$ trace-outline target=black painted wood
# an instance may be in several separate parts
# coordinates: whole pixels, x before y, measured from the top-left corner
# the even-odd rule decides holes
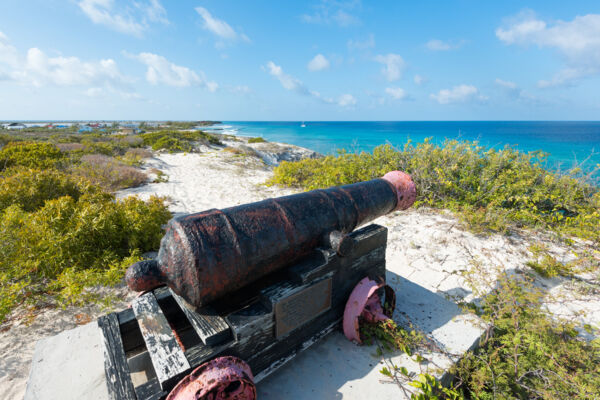
[[[248,362],[254,374],[261,379],[308,346],[339,326],[347,298],[354,287],[365,276],[381,279],[385,277],[385,251],[387,239],[387,228],[375,225],[370,225],[352,233],[353,246],[350,252],[342,257],[331,249],[319,248],[310,256],[296,264],[278,271],[211,304],[227,329],[228,336],[222,341],[211,344],[210,333],[196,329],[194,315],[199,314],[166,288],[160,288],[143,296],[134,303],[132,310],[122,311],[117,315],[125,349],[133,353],[147,347],[153,363],[158,352],[150,348],[176,349],[175,363],[160,355],[161,363],[156,369],[168,370],[165,374],[173,377],[164,381],[156,378],[135,388],[139,400],[162,400],[173,386],[184,374],[215,357],[229,355],[236,356]],[[278,339],[276,338],[275,308],[279,302],[324,280],[331,280],[331,306],[329,310],[318,314],[311,320]],[[208,344],[204,344],[198,339],[183,351],[176,343],[171,328],[176,329],[180,338],[186,332],[200,337],[206,333]],[[187,369],[174,367],[181,359],[180,351],[188,364]],[[161,335],[147,333],[156,330],[165,333],[166,342],[155,339]]]
[[[99,318],[97,323],[103,335],[103,341],[104,359],[106,380],[109,397],[115,400],[135,400],[136,398],[132,381],[131,382],[130,372],[123,348],[117,315],[112,313]]]
[[[161,400],[165,398],[168,394],[168,392],[162,390],[159,383],[157,378],[154,378],[144,383],[135,388],[136,395],[138,400]]]
[[[172,387],[177,380],[190,370],[190,365],[176,339],[153,293],[149,292],[137,298],[132,304],[132,308],[137,320],[159,382],[161,389],[168,390]]]
[[[306,283],[324,275],[332,271],[332,265],[329,261],[331,250],[318,248],[304,259],[289,268],[288,272],[291,278],[296,281],[302,283]]]
[[[259,300],[248,306],[225,317],[233,329],[236,342],[224,352],[241,358],[248,362],[254,374],[263,377],[269,371],[304,348],[341,321],[346,301],[355,285],[366,276],[379,279],[385,279],[385,250],[387,242],[387,228],[375,225],[371,225],[352,233],[357,239],[351,254],[342,258],[333,251],[325,250],[327,257],[327,267],[318,261],[311,263],[317,271],[311,272],[308,263],[303,267],[301,272],[304,277],[312,276],[317,281],[329,275],[330,270],[333,275],[331,309],[320,315],[279,340],[275,340],[274,304],[281,299],[311,285],[311,281],[300,283],[306,279],[283,280],[260,291]]]
[[[178,295],[171,290],[171,296],[175,299],[195,330],[198,335],[204,344],[209,346],[213,346],[223,342],[231,338],[231,332],[229,327],[223,318],[217,314],[213,307],[206,306],[199,309],[191,305]]]
[[[145,344],[142,336],[134,313],[131,307],[117,313],[121,334],[123,341],[123,345],[125,352],[128,356],[133,353],[145,350]],[[170,292],[167,287],[159,287],[153,291],[154,294],[165,314],[169,314],[171,310],[169,309],[165,310],[164,301],[170,297]]]

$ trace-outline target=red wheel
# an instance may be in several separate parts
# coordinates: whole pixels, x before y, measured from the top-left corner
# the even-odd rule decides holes
[[[362,343],[360,338],[359,325],[361,319],[368,322],[373,322],[384,321],[391,318],[395,307],[395,292],[391,287],[382,282],[379,283],[366,277],[359,282],[352,292],[346,304],[344,313],[343,324],[343,330],[346,337],[350,340],[357,343]],[[386,308],[382,307],[381,300],[377,292],[382,287],[384,288],[386,303]]]
[[[219,357],[201,365],[197,368],[189,375],[182,379],[168,395],[166,400],[256,400],[256,389],[253,380],[254,379],[250,368],[245,362],[235,357],[228,356],[226,357]]]

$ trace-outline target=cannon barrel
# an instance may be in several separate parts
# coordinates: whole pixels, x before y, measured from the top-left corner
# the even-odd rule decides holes
[[[221,210],[213,209],[172,219],[168,225],[156,259],[138,262],[129,267],[126,274],[127,285],[134,291],[146,291],[165,284],[191,304],[200,307],[228,293],[245,286],[263,276],[288,265],[306,255],[316,247],[325,243],[333,246],[342,256],[348,245],[347,234],[363,224],[395,210],[406,209],[412,205],[416,196],[415,186],[409,175],[399,171],[393,171],[378,179],[342,186],[296,194],[233,207]]]

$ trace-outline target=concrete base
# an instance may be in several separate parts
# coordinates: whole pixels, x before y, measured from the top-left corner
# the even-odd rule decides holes
[[[65,331],[55,336],[39,341],[36,346],[24,400],[108,399],[108,393],[105,378],[103,352],[101,342],[101,333],[95,321],[72,330]]]
[[[376,398],[380,400],[410,398],[410,388],[402,378],[394,381],[378,372],[384,367],[403,366],[416,376],[423,371],[442,379],[446,378],[445,371],[467,351],[476,345],[484,328],[480,320],[471,315],[462,315],[461,311],[455,304],[432,292],[388,270],[387,281],[396,290],[397,304],[394,319],[398,324],[406,326],[409,322],[417,329],[423,331],[435,345],[436,350],[422,355],[427,361],[419,363],[405,354],[398,353],[382,356],[376,355],[376,346],[358,346],[351,343],[337,330],[293,359],[257,385],[259,399],[356,399]],[[37,344],[25,397],[26,400],[73,399],[107,399],[100,331],[95,322],[41,341]]]

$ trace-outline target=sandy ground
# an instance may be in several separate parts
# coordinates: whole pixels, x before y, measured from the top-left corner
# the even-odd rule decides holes
[[[515,272],[526,270],[525,262],[532,256],[527,249],[533,242],[545,241],[559,260],[566,261],[573,258],[574,251],[580,251],[582,247],[569,248],[554,244],[547,239],[528,234],[507,236],[499,235],[479,236],[462,229],[457,219],[449,214],[424,210],[407,210],[379,218],[373,222],[386,226],[389,230],[387,261],[389,266],[402,272],[402,277],[454,301],[475,301],[494,286],[498,272],[504,270]],[[118,197],[134,195],[144,198],[154,195],[167,196],[173,213],[190,213],[212,208],[222,208],[293,193],[291,189],[276,187],[267,187],[262,184],[272,176],[272,170],[263,160],[272,163],[282,158],[309,156],[309,151],[287,146],[277,154],[277,144],[259,144],[251,146],[259,157],[242,155],[220,149],[204,148],[202,153],[184,154],[159,154],[147,161],[145,169],[149,171],[154,168],[162,171],[169,177],[167,182],[153,183],[119,192]],[[23,397],[35,342],[40,339],[91,321],[108,311],[95,305],[86,307],[52,308],[38,310],[35,315],[25,310],[18,310],[9,321],[0,327],[0,398],[19,399]],[[564,278],[538,279],[537,284],[548,291],[547,306],[556,315],[600,327],[600,297],[593,277],[583,276],[573,280]],[[110,289],[122,299],[114,308],[124,308],[134,295],[123,288]],[[228,145],[235,147],[241,144],[232,142]]]

